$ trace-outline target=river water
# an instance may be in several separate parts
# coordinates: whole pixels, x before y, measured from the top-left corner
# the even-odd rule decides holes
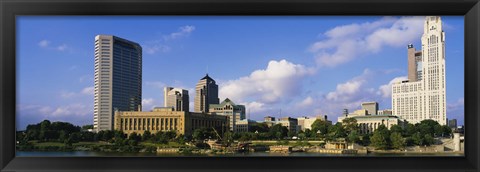
[[[317,153],[299,152],[295,152],[287,154],[281,153],[257,152],[240,153],[230,154],[181,154],[173,153],[169,154],[163,153],[131,153],[109,152],[78,151],[66,152],[40,152],[34,151],[30,152],[22,151],[16,151],[16,156],[23,157],[150,157],[154,156],[163,157],[186,157],[194,156],[198,157],[213,156],[219,156],[223,157],[240,156],[244,157],[253,156],[253,157],[258,156],[262,157],[267,156],[283,156],[306,157],[323,157],[327,156],[331,157],[348,156],[403,156],[401,157],[410,156],[414,157],[425,156],[465,156],[461,153],[380,153],[358,154],[354,155],[350,154],[327,154]]]

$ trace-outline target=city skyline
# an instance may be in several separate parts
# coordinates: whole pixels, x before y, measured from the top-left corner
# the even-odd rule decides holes
[[[73,29],[76,23],[84,27],[91,23],[109,21],[104,29],[90,29],[78,35],[89,36],[80,40],[87,40],[86,44],[93,42],[90,34],[111,34],[137,42],[143,47],[143,110],[148,111],[153,107],[163,105],[163,87],[170,86],[182,88],[193,94],[195,83],[207,73],[218,83],[220,100],[228,98],[239,104],[245,104],[250,119],[261,120],[264,116],[291,117],[326,115],[331,119],[340,116],[344,108],[355,109],[359,107],[359,102],[378,101],[381,109],[391,109],[391,98],[388,87],[395,81],[407,78],[407,44],[420,45],[424,17],[246,17],[136,17],[70,17],[19,17],[19,50],[18,107],[20,128],[38,121],[40,117],[52,120],[73,119],[75,124],[90,124],[93,107],[88,101],[93,102],[93,72],[93,57],[91,45],[82,47],[69,42],[71,38],[56,40],[46,34],[53,31],[39,30],[36,36],[29,28],[40,24],[52,24],[62,29],[69,28]],[[463,19],[459,17],[448,17],[442,17],[448,33],[446,49],[447,87],[447,118],[456,118],[463,125],[463,76],[463,54]],[[115,23],[147,24],[151,20],[167,21],[167,26],[150,24],[166,30],[142,34],[114,28]],[[74,64],[63,58],[55,64],[59,69],[51,69],[46,72],[27,62],[37,61],[31,56],[40,56],[44,54],[59,58],[71,56]],[[64,70],[64,75],[51,79],[48,83],[33,76]],[[302,23],[298,31],[279,27]],[[39,85],[43,90],[39,93],[29,89]],[[190,110],[193,111],[193,100],[194,95],[190,95]],[[179,67],[183,72],[172,72]],[[50,95],[48,101],[44,100],[45,95]],[[238,33],[247,34],[243,38]],[[55,81],[63,78],[64,82]],[[238,29],[241,25],[244,30]]]

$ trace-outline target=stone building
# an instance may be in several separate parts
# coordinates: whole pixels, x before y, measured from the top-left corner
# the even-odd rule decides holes
[[[159,131],[165,132],[166,131],[175,131],[179,134],[187,135],[191,135],[195,129],[202,128],[222,128],[225,130],[228,125],[226,116],[214,115],[199,113],[180,111],[174,111],[174,109],[170,107],[163,108],[154,108],[151,112],[141,111],[115,111],[115,122],[114,129],[122,131],[127,134],[135,133],[142,134],[146,131],[150,131],[151,133],[155,133]]]

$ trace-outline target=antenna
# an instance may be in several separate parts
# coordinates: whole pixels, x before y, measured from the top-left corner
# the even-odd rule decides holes
[[[207,64],[206,71],[207,76],[208,74],[208,66]]]

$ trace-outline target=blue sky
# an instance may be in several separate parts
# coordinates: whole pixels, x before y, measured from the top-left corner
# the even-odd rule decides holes
[[[319,114],[326,115],[335,122],[344,107],[352,111],[360,108],[360,103],[366,101],[378,101],[381,109],[391,109],[391,98],[389,91],[391,81],[404,78],[407,74],[407,44],[412,43],[419,50],[424,17],[392,17],[370,16],[355,17],[311,16],[267,16],[235,17],[151,16],[133,17],[97,16],[93,17],[81,16],[72,17],[50,16],[17,16],[17,127],[22,130],[26,125],[46,119],[53,121],[67,121],[78,125],[93,124],[93,110],[94,36],[100,34],[115,35],[139,43],[143,48],[143,110],[150,110],[154,107],[163,105],[163,86],[181,87],[189,90],[191,101],[190,106],[193,111],[194,85],[207,73],[218,82],[220,101],[227,97],[236,103],[246,105],[249,118],[256,120],[262,120],[264,116],[314,116]],[[462,16],[442,16],[446,38],[447,118],[456,118],[463,125],[464,105],[464,22]]]

